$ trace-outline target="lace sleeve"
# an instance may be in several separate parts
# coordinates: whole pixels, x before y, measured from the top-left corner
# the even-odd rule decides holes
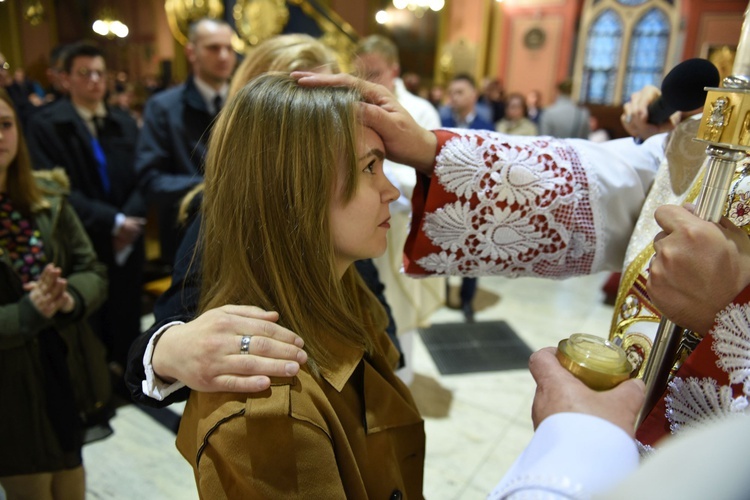
[[[407,273],[414,275],[431,274],[474,276],[487,275],[565,277],[590,273],[601,268],[607,235],[605,229],[607,219],[602,213],[602,200],[615,194],[603,191],[591,164],[608,157],[600,150],[596,150],[596,161],[587,161],[581,153],[584,141],[560,140],[547,137],[528,137],[508,136],[491,131],[437,131],[439,150],[432,179],[420,178],[413,197],[413,217],[411,233],[406,245],[405,265]],[[622,176],[635,187],[627,220],[631,226],[620,231],[626,233],[625,242],[640,209],[645,192],[637,175],[632,168]],[[608,161],[607,169],[623,168],[623,162],[614,158]]]

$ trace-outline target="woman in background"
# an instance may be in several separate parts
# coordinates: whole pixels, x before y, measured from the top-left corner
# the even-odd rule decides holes
[[[534,136],[538,135],[538,129],[534,122],[528,118],[528,111],[524,96],[518,93],[512,93],[507,98],[504,118],[499,121],[495,124],[496,131],[511,135],[530,136]]]
[[[80,222],[65,197],[67,179],[61,171],[51,171],[37,184],[17,117],[7,93],[0,88],[0,482],[9,500],[84,499],[85,481],[81,454],[83,435],[81,415],[105,402],[109,383],[103,348],[87,325],[86,317],[102,303],[106,295],[105,273]],[[87,364],[81,356],[85,350],[88,362],[99,356],[99,363]],[[96,374],[90,371],[91,366],[100,366],[104,372]],[[98,376],[101,380],[98,389],[89,383]]]

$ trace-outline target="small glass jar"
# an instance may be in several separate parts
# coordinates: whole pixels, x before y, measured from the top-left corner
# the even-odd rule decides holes
[[[559,342],[557,353],[557,358],[566,369],[592,389],[597,390],[605,390],[613,388],[621,382],[629,378],[633,368],[627,359],[625,351],[620,347],[605,339],[592,335],[579,333]]]

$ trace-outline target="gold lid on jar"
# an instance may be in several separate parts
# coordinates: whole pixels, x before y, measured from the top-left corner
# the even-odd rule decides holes
[[[632,368],[623,349],[608,340],[588,334],[574,334],[558,343],[557,358],[566,369],[592,389],[597,390],[605,390],[613,388],[621,382],[629,378]]]

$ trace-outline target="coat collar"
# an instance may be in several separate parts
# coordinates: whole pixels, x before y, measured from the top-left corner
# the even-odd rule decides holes
[[[341,391],[351,377],[364,356],[364,351],[362,348],[349,345],[336,338],[331,338],[326,341],[328,345],[328,350],[333,360],[331,366],[325,368],[321,367],[320,371],[322,378],[326,381],[339,392]]]
[[[71,101],[67,97],[49,105],[47,114],[44,118],[54,123],[78,123],[85,127],[84,119],[79,114]],[[115,114],[105,104],[104,108],[106,112],[103,120],[107,123],[115,123],[120,124],[119,117]]]
[[[50,107],[46,109],[49,120],[52,122],[57,123],[75,122],[81,120],[69,98],[66,97],[50,105]]]
[[[399,352],[384,332],[376,338],[376,354],[365,357],[362,349],[349,346],[338,340],[327,340],[329,349],[335,360],[334,364],[327,369],[320,369],[322,379],[338,392],[342,391],[345,385],[351,381],[356,385],[361,398],[362,412],[361,419],[365,426],[366,435],[409,425],[420,424],[423,420],[417,408],[410,391],[396,375],[394,369],[399,359]],[[272,379],[272,384],[280,382],[287,379]],[[291,385],[297,384],[296,377]]]
[[[208,115],[210,115],[207,105],[203,98],[194,81],[194,77],[190,76],[185,82],[185,88],[183,94],[183,101],[189,107],[202,112]]]
[[[364,349],[352,346],[336,338],[329,338],[326,342],[333,361],[331,366],[320,369],[321,377],[339,392],[340,392],[352,376],[364,357]],[[375,347],[383,358],[383,369],[393,372],[400,358],[399,353],[386,334],[376,336]],[[374,354],[374,358],[379,357]]]

